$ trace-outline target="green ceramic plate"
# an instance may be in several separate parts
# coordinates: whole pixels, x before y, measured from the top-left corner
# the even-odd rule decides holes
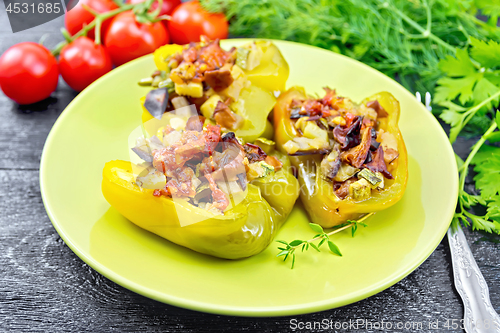
[[[341,94],[358,101],[379,91],[388,90],[400,101],[402,110],[400,124],[409,154],[409,180],[405,195],[399,203],[368,220],[369,227],[360,229],[353,239],[348,230],[336,235],[335,240],[345,256],[340,257],[324,252],[298,253],[295,269],[275,257],[277,253],[276,243],[271,244],[263,253],[248,259],[234,261],[222,260],[199,254],[171,243],[134,225],[110,207],[101,194],[102,167],[109,160],[129,158],[127,140],[130,133],[141,121],[139,98],[148,91],[135,83],[154,69],[153,56],[146,56],[114,70],[97,81],[76,97],[59,118],[48,136],[41,160],[41,190],[46,210],[56,229],[68,246],[83,260],[106,277],[135,292],[166,303],[195,310],[229,315],[266,316],[301,314],[339,307],[371,296],[398,282],[415,269],[432,253],[444,236],[455,208],[458,188],[457,173],[454,156],[445,134],[436,120],[412,95],[396,82],[373,69],[349,58],[318,48],[287,42],[276,42],[291,67],[288,86],[303,85],[310,92],[321,92],[323,86],[329,85]],[[276,239],[303,239],[313,236],[306,213],[299,202]],[[225,48],[247,42],[243,40],[229,40],[222,43]]]

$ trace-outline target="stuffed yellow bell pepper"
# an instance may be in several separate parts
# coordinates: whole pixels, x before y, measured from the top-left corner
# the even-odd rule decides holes
[[[274,109],[274,122],[276,126],[275,140],[279,150],[290,155],[291,164],[297,169],[301,192],[301,199],[312,221],[328,228],[359,217],[363,214],[383,210],[396,203],[404,194],[408,177],[406,148],[398,126],[400,109],[398,101],[388,92],[378,93],[357,104],[346,98],[337,95],[335,91],[327,88],[324,98],[314,98],[307,96],[303,88],[294,87],[280,96]]]
[[[158,129],[157,134],[149,138],[139,137],[133,151],[142,162],[136,164],[124,161],[111,161],[106,164],[103,171],[102,192],[107,201],[131,222],[175,243],[201,253],[228,259],[244,258],[257,254],[267,247],[290,213],[299,194],[298,182],[290,171],[290,164],[287,156],[275,150],[272,142],[266,139],[258,139],[255,144],[241,144],[232,131],[222,135],[220,126],[211,124],[198,115],[188,117],[175,115],[168,119],[168,124]]]
[[[160,119],[165,112],[194,104],[199,113],[222,127],[225,132],[231,131],[247,142],[251,142],[260,137],[271,138],[273,133],[272,125],[267,119],[276,102],[273,92],[284,90],[289,73],[288,65],[276,45],[265,41],[259,41],[226,51],[219,47],[219,41],[205,41],[184,46],[176,45],[165,45],[154,52],[154,59],[158,70],[144,82],[157,88],[149,93],[142,101],[143,107],[143,123],[154,118]],[[164,103],[158,104],[158,99]]]

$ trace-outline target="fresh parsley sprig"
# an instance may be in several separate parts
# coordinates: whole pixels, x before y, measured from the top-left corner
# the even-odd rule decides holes
[[[489,128],[481,138],[472,148],[471,152],[465,162],[460,166],[458,210],[454,215],[453,223],[457,225],[460,220],[466,226],[470,226],[469,219],[472,223],[473,230],[482,230],[487,232],[500,234],[500,148],[484,144],[487,140],[496,141],[500,141],[500,132],[495,130],[500,126],[500,112],[497,111],[496,118]],[[474,169],[477,173],[474,179],[476,182],[476,186],[480,191],[480,195],[473,195],[468,193],[464,190],[466,178],[471,164],[475,165]],[[487,207],[485,215],[475,215],[470,209],[478,205]]]
[[[484,133],[474,145],[465,161],[457,158],[459,169],[459,185],[458,208],[454,215],[453,224],[461,223],[466,226],[472,225],[472,230],[482,230],[487,232],[500,234],[500,148],[485,143],[493,144],[500,141],[500,132],[496,130],[500,125],[500,111],[495,111],[500,101],[500,44],[492,40],[487,42],[471,38],[469,47],[457,50],[455,56],[448,56],[440,61],[439,67],[446,74],[438,82],[434,101],[446,109],[439,116],[450,125],[450,142],[454,143],[460,134],[471,128],[479,129]],[[465,191],[467,177],[471,166],[475,166],[474,170],[476,174],[473,179],[479,194],[472,194]],[[474,211],[485,210],[484,214]]]
[[[284,245],[277,248],[281,251],[277,255],[277,257],[283,257],[284,262],[291,257],[292,259],[291,268],[294,269],[296,256],[295,255],[296,250],[300,248],[302,252],[309,250],[310,247],[320,253],[320,248],[324,243],[328,244],[329,249],[334,255],[343,256],[339,248],[330,238],[330,236],[346,229],[351,228],[351,234],[353,238],[359,226],[360,225],[364,227],[368,226],[363,221],[375,213],[368,213],[357,221],[349,220],[347,222],[337,226],[331,232],[325,232],[323,228],[319,224],[309,223],[309,225],[313,231],[317,233],[311,240],[295,240],[291,242],[287,242],[279,239],[277,242]],[[318,241],[319,241],[318,245],[313,244]]]

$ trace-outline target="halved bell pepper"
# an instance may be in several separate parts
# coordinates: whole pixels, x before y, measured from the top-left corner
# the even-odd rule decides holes
[[[289,68],[287,63],[277,47],[270,42],[264,41],[253,42],[238,48],[246,52],[240,52],[239,58],[242,53],[252,59],[253,66],[248,63],[239,61],[238,63],[242,66],[242,75],[247,83],[240,91],[237,99],[232,101],[229,106],[233,112],[244,119],[243,125],[234,131],[237,136],[247,142],[252,142],[259,137],[272,138],[273,132],[272,124],[267,119],[276,102],[273,92],[284,90],[289,73]],[[175,54],[183,51],[184,46],[172,44],[163,46],[158,49],[154,52],[154,60],[158,69],[164,71],[169,71],[166,59]],[[154,118],[143,106],[142,122],[144,123]],[[144,99],[141,99],[141,105],[144,105]],[[244,65],[249,65],[246,69]],[[204,115],[208,118],[211,116]]]
[[[404,193],[406,186],[408,174],[408,164],[406,148],[398,124],[400,109],[399,102],[389,92],[381,92],[366,99],[362,102],[365,106],[367,102],[377,100],[389,115],[379,120],[379,128],[390,133],[396,138],[399,153],[399,157],[392,163],[389,170],[392,174],[393,179],[385,179],[385,188],[379,192],[374,191],[369,199],[362,201],[356,201],[349,197],[342,199],[336,196],[331,182],[320,175],[320,165],[323,155],[290,156],[291,164],[297,169],[299,182],[301,187],[300,197],[312,221],[326,228],[332,227],[350,220],[355,220],[367,213],[381,211],[393,205],[400,200]],[[290,118],[289,106],[292,100],[303,100],[308,98],[303,87],[293,87],[279,97],[274,109],[275,139],[277,147],[280,151],[285,152],[283,145],[298,135],[297,131]]]
[[[234,131],[235,134],[246,142],[252,142],[261,136],[271,140],[273,136],[273,126],[267,119],[270,112],[273,108],[276,102],[276,100],[272,93],[259,87],[253,85],[242,90],[239,100],[234,103],[234,107],[235,113],[243,117],[245,120],[242,127]],[[160,121],[155,118],[148,112],[144,106],[145,97],[141,97],[141,105],[143,110],[142,117],[142,122],[145,123],[151,121],[160,123]]]
[[[198,252],[222,258],[231,259],[245,258],[260,253],[269,245],[291,211],[298,196],[299,189],[297,179],[290,173],[290,163],[287,156],[275,151],[269,154],[278,158],[284,163],[282,169],[264,178],[258,178],[247,184],[247,195],[241,202],[221,215],[214,214],[187,203],[183,204],[176,203],[170,198],[153,196],[153,189],[145,189],[140,187],[133,182],[134,178],[132,164],[125,161],[113,161],[106,163],[103,171],[102,192],[107,201],[124,216],[138,226],[180,245]],[[198,222],[182,226],[179,220],[180,215],[183,221],[191,219]]]
[[[289,74],[289,66],[276,45],[269,41],[256,41],[255,45],[258,51],[262,52],[262,54],[259,65],[250,70],[243,70],[251,82],[259,87],[273,91],[284,91]]]

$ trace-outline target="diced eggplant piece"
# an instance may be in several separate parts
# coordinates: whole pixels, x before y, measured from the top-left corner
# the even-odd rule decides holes
[[[376,140],[372,138],[370,148],[371,151],[376,151],[380,145],[380,143],[376,141]]]
[[[292,119],[296,119],[306,116],[300,113],[301,108],[299,107],[294,107],[296,108],[292,108],[290,112],[290,118]]]
[[[151,151],[160,149],[165,148],[165,147],[160,139],[155,135],[156,136],[152,136],[147,142],[151,150]]]
[[[151,151],[148,147],[135,147],[131,149],[142,159],[147,162],[152,163],[153,161],[153,157]]]
[[[333,179],[337,174],[339,170],[341,163],[340,158],[340,154],[339,150],[335,149],[330,152],[330,153],[330,154],[324,157],[321,163],[321,172],[326,178]]]
[[[149,163],[152,163],[153,161],[152,151],[164,148],[163,144],[157,136],[154,136],[149,139],[143,139],[138,140],[136,147],[132,148],[132,149],[140,158]]]
[[[202,201],[207,201],[211,198],[211,194],[212,192],[209,186],[209,183],[203,183],[196,188],[196,194],[194,198],[196,200],[199,202]]]
[[[296,156],[315,155],[324,155],[329,153],[331,151],[328,149],[321,149],[317,150],[311,150],[301,151],[297,151],[294,153],[290,153],[287,155],[292,156]]]
[[[243,191],[245,191],[247,187],[247,182],[246,173],[241,173],[237,174],[238,181],[237,179],[237,181]]]
[[[144,106],[152,116],[160,120],[167,107],[168,103],[168,98],[169,96],[167,88],[160,88],[151,90],[147,95]]]

